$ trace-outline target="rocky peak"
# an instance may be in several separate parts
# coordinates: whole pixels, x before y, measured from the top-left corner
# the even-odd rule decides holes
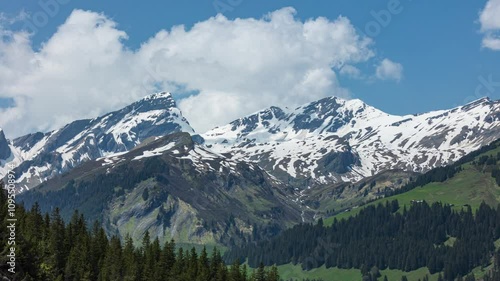
[[[9,144],[2,129],[0,129],[0,160],[4,160],[10,157],[11,153],[11,151],[9,145]]]

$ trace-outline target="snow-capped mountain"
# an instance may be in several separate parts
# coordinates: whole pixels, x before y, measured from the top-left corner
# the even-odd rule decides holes
[[[334,97],[329,97],[293,109],[272,107],[234,121],[227,125],[211,130],[200,137],[196,135],[192,138],[206,145],[197,157],[202,158],[211,155],[228,155],[239,162],[251,161],[258,164],[275,177],[296,187],[306,187],[316,184],[346,182],[354,182],[385,170],[396,169],[420,172],[455,161],[462,156],[500,137],[500,102],[484,98],[454,109],[435,111],[418,115],[395,116],[385,113],[358,100],[345,100]],[[34,133],[8,141],[0,130],[0,176],[5,176],[8,164],[14,165],[21,186],[32,187],[58,174],[68,171],[83,162],[130,150],[149,138],[162,136],[177,132],[195,133],[176,105],[170,93],[158,93],[147,97],[122,109],[91,120],[78,120],[58,130],[46,133]]]
[[[435,111],[419,115],[396,116],[385,113],[358,100],[345,100],[334,97],[329,97],[293,109],[272,107],[234,121],[229,124],[209,131],[203,135],[207,146],[218,153],[229,154],[236,159],[256,162],[272,174],[297,186],[309,186],[315,183],[327,183],[359,180],[364,177],[371,176],[388,169],[399,169],[420,172],[458,160],[462,156],[499,138],[500,134],[500,102],[484,98],[454,109]]]
[[[10,149],[13,155],[7,160],[2,162],[2,167],[10,163],[18,167],[15,170],[20,186],[32,187],[56,175],[69,170],[83,162],[116,153],[130,150],[148,138],[162,136],[176,132],[186,132],[193,134],[193,130],[186,119],[182,115],[170,93],[163,92],[148,96],[124,108],[93,119],[75,121],[57,130],[51,132],[30,134],[14,139],[7,145],[3,142],[0,133],[0,152]],[[5,168],[0,170],[0,177],[5,176]]]

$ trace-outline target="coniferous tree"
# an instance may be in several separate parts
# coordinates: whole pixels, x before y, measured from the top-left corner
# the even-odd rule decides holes
[[[123,251],[123,268],[124,266],[123,275],[123,281],[137,281],[139,277],[138,261],[137,257],[131,236],[127,234],[125,238],[125,245]]]

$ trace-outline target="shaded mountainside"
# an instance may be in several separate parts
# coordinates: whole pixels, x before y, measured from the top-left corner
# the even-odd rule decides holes
[[[225,156],[213,153],[198,145],[188,133],[176,133],[141,145],[127,153],[113,155],[84,163],[66,174],[54,178],[42,184],[37,188],[22,194],[21,199],[28,207],[38,201],[44,212],[56,207],[60,208],[63,218],[68,219],[74,210],[78,209],[90,220],[98,219],[104,223],[108,232],[123,237],[128,233],[137,241],[148,229],[153,237],[160,237],[162,241],[174,238],[179,242],[188,242],[198,244],[222,243],[228,245],[272,236],[300,221],[300,208],[288,198],[290,192],[284,184],[270,176],[256,165],[238,161],[228,160]]]
[[[167,93],[159,93],[151,95],[124,108],[93,119],[75,121],[58,130],[46,133],[39,132],[19,137],[13,140],[7,147],[2,139],[3,135],[0,131],[0,159],[7,159],[2,158],[2,154],[6,154],[7,149],[11,149],[13,154],[8,161],[1,162],[4,169],[0,169],[0,178],[6,174],[5,165],[9,163],[17,167],[15,171],[20,185],[30,188],[61,173],[68,171],[83,162],[114,153],[128,151],[148,138],[162,136],[176,132],[185,132],[194,133],[188,122],[182,115],[171,95]]]
[[[401,170],[409,172],[424,172],[436,167],[449,164],[457,160],[462,156],[495,140],[500,134],[500,102],[484,98],[454,109],[436,111],[418,115],[398,116],[387,114],[358,100],[343,100],[333,96],[292,109],[272,107],[234,121],[227,125],[213,129],[203,135],[207,145],[217,152],[230,154],[235,159],[255,162],[280,179],[299,188],[343,182],[355,182],[388,170]]]

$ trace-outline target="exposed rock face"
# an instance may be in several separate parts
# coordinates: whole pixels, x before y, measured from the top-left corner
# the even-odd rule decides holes
[[[0,128],[0,160],[4,160],[8,159],[11,155],[11,150],[8,142],[5,136],[3,131]]]

